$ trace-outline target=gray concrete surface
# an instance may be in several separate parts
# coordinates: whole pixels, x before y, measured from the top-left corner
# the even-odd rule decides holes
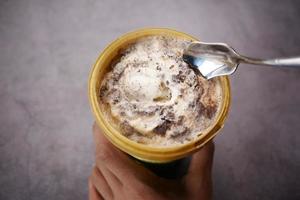
[[[93,119],[87,99],[87,81],[90,68],[103,48],[110,42],[120,35],[135,28],[154,26],[174,28],[194,35],[205,41],[214,42],[222,41],[232,45],[240,52],[249,56],[270,57],[300,55],[300,2],[288,0],[229,0],[181,1],[177,0],[151,1],[122,1],[108,0],[104,1],[88,0],[84,1],[66,0],[0,0],[0,7],[0,196],[0,200],[71,199],[87,199],[87,180],[93,161],[93,149],[91,131]],[[232,79],[232,107],[226,126],[215,140],[216,146],[214,169],[214,196],[216,200],[237,199],[300,199],[300,146],[300,70],[267,68],[242,65]]]

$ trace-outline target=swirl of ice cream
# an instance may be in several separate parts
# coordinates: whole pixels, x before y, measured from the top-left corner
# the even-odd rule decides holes
[[[181,58],[183,50],[190,41],[168,36],[149,36],[141,39],[130,45],[121,53],[119,61],[112,65],[112,70],[106,74],[104,79],[101,84],[100,95],[103,105],[106,110],[120,130],[122,134],[135,141],[151,145],[169,145],[181,143],[191,140],[212,123],[219,109],[221,98],[221,90],[217,80],[206,80],[196,75]]]

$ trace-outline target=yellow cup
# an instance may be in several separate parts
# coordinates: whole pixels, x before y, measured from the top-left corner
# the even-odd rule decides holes
[[[213,138],[223,126],[229,110],[231,93],[230,95],[230,84],[227,76],[220,77],[218,78],[221,84],[222,88],[223,99],[220,111],[214,123],[204,131],[195,140],[179,145],[171,147],[153,147],[135,142],[122,135],[111,123],[105,116],[100,107],[100,96],[99,98],[100,85],[106,72],[109,70],[111,62],[117,57],[121,49],[123,49],[129,44],[142,37],[154,35],[166,35],[194,40],[198,40],[196,38],[185,33],[165,28],[145,28],[128,33],[118,38],[109,45],[105,49],[100,55],[94,65],[90,75],[89,84],[89,98],[93,113],[94,113],[97,123],[102,130],[107,139],[118,148],[132,156],[140,160],[153,163],[166,163],[188,156],[199,149]]]

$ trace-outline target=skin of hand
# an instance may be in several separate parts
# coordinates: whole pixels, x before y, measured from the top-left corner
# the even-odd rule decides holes
[[[195,199],[200,200],[207,200],[212,198],[212,178],[211,176],[214,150],[214,144],[211,142],[205,145],[203,148],[193,155],[187,174],[183,177],[181,179],[171,180],[159,177],[130,158],[111,144],[105,137],[99,127],[94,123],[93,131],[95,146],[95,165],[89,179],[89,200],[112,200],[133,200],[137,199],[150,200],[179,199],[184,199],[191,200]]]

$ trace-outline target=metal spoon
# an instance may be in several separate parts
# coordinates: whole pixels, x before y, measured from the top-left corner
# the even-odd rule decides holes
[[[300,69],[300,57],[274,59],[263,60],[246,57],[239,54],[231,47],[229,45],[222,43],[212,43],[196,42],[192,42],[184,51],[183,56],[183,60],[189,64],[194,69],[199,72],[207,79],[219,76],[230,75],[234,73],[240,63],[246,63],[258,65],[265,65],[277,67],[292,67]]]

